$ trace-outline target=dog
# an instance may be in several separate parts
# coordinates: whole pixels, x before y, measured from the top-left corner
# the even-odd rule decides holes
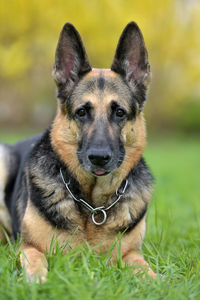
[[[136,22],[130,22],[123,31],[120,37],[112,64],[110,69],[92,69],[79,33],[71,23],[66,23],[61,31],[56,51],[53,75],[57,88],[58,107],[56,117],[50,126],[43,134],[21,141],[14,145],[0,144],[0,214],[1,232],[1,238],[5,240],[5,235],[20,237],[21,243],[20,261],[29,281],[34,280],[41,282],[46,280],[48,271],[48,264],[44,253],[58,243],[60,247],[66,245],[65,252],[78,245],[86,242],[97,251],[107,252],[114,240],[122,233],[121,242],[121,254],[123,263],[138,267],[133,272],[144,270],[153,278],[157,277],[144,259],[140,251],[145,231],[145,218],[148,205],[151,199],[153,178],[142,156],[145,146],[145,126],[143,112],[147,89],[150,81],[151,75],[147,52],[142,34]],[[117,249],[112,249],[111,258],[115,264],[117,256]]]

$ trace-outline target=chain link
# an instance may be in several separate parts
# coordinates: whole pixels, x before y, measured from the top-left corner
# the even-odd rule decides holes
[[[75,201],[80,203],[91,212],[91,217],[94,224],[98,225],[102,225],[106,222],[107,218],[107,214],[106,211],[107,211],[115,205],[116,205],[125,192],[128,184],[128,180],[126,178],[125,184],[121,192],[120,192],[118,188],[115,192],[117,199],[109,206],[108,207],[102,206],[95,208],[93,207],[88,203],[84,200],[80,198],[81,199],[78,199],[74,196],[69,187],[70,181],[67,183],[66,183],[62,173],[62,171],[60,168],[60,174],[63,182],[67,190],[71,196]],[[103,216],[103,220],[100,222],[96,221],[95,219],[95,215],[99,214],[100,212]]]

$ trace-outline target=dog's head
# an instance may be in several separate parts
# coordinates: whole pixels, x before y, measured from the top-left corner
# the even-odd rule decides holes
[[[96,176],[103,176],[119,168],[123,163],[132,167],[131,162],[139,159],[138,150],[143,151],[145,134],[143,118],[141,113],[146,96],[146,91],[150,76],[150,69],[148,61],[148,57],[142,34],[136,23],[132,22],[125,27],[120,38],[111,68],[112,69],[92,69],[79,34],[72,24],[66,23],[61,32],[57,48],[56,53],[53,75],[57,85],[57,95],[59,99],[59,112],[54,123],[53,134],[53,144],[60,156],[68,165],[72,169],[76,168],[79,164],[88,172]]]

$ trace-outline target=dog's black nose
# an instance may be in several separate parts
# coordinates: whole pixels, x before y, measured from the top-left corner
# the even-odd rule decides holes
[[[93,149],[95,150],[91,150],[88,154],[88,157],[92,164],[96,166],[102,167],[104,166],[110,161],[111,157],[111,153],[109,151],[105,150]]]

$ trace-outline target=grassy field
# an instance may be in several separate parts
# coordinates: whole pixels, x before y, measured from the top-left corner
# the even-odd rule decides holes
[[[149,139],[145,156],[156,178],[155,189],[152,202],[148,210],[147,223],[147,232],[143,246],[144,255],[154,271],[160,274],[156,280],[142,280],[132,275],[131,268],[121,266],[120,261],[118,267],[108,265],[109,256],[97,258],[89,247],[86,251],[81,247],[62,257],[59,248],[53,257],[48,257],[49,265],[49,273],[47,282],[41,285],[32,283],[28,284],[23,280],[18,258],[15,254],[16,245],[0,245],[0,300],[7,299],[28,299],[33,300],[70,299],[119,299],[123,300],[134,299],[200,299],[200,140],[196,139],[166,136],[161,139]],[[0,139],[14,142],[16,136],[2,135]],[[81,259],[78,253],[82,253]]]

